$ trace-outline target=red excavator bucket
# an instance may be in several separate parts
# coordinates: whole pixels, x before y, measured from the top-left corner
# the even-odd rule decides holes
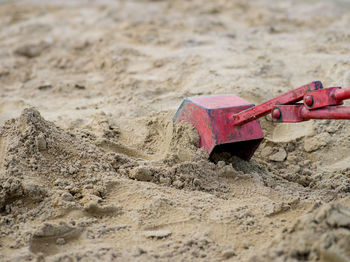
[[[226,152],[246,160],[250,159],[264,137],[258,118],[271,113],[273,121],[279,123],[288,122],[292,123],[304,121],[311,119],[350,119],[350,106],[342,106],[345,99],[350,99],[350,88],[344,89],[340,87],[332,87],[324,89],[320,81],[315,81],[281,95],[256,106],[241,98],[234,95],[208,96],[185,98],[174,117],[175,122],[186,121],[193,125],[198,131],[200,138],[200,147],[204,147],[208,152],[211,158],[216,153]],[[296,103],[302,99],[304,103]]]
[[[218,96],[206,96],[185,98],[174,117],[174,122],[186,121],[193,125],[198,131],[200,138],[200,147],[204,147],[208,152],[210,157],[215,153],[228,152],[232,155],[235,155],[245,160],[249,160],[257,149],[264,136],[260,125],[259,120],[254,120],[248,123],[238,126],[233,127],[232,116],[255,105],[235,95],[220,95]]]
[[[264,136],[259,122],[258,118],[268,114],[272,112],[272,117],[275,122],[297,122],[304,121],[315,118],[325,118],[350,119],[350,107],[338,107],[342,104],[342,100],[350,98],[350,89],[330,88],[323,90],[322,82],[314,81],[256,106],[241,98],[233,95],[206,96],[185,98],[174,117],[174,122],[186,121],[193,125],[198,131],[200,138],[200,147],[204,147],[208,152],[211,158],[216,153],[226,152],[239,157],[245,160],[249,160],[257,149]],[[304,98],[304,104],[294,104]]]

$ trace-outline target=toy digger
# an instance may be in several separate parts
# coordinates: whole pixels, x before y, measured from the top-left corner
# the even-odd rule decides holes
[[[350,98],[350,88],[332,87],[323,89],[321,81],[314,81],[256,106],[237,96],[233,95],[203,96],[185,98],[174,116],[174,122],[186,121],[193,125],[197,130],[200,137],[200,147],[204,147],[208,152],[210,157],[215,153],[224,152],[228,152],[245,160],[250,160],[256,150],[264,137],[258,118],[271,113],[273,122],[282,123],[287,122],[292,123],[310,120],[311,119],[350,119],[350,107],[346,106],[342,106],[344,100]],[[296,103],[300,101],[303,103]]]

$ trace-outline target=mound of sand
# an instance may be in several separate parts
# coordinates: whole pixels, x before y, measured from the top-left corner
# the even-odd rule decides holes
[[[32,196],[37,200],[44,201],[54,200],[53,195],[57,196],[55,205],[59,205],[67,201],[60,202],[59,198],[83,204],[90,200],[102,198],[105,193],[107,178],[115,175],[115,171],[104,157],[104,153],[92,144],[87,143],[63,130],[57,127],[52,123],[44,120],[36,109],[30,108],[24,110],[19,118],[7,121],[0,131],[0,139],[2,147],[0,167],[2,184],[1,201],[1,208],[4,212],[11,213],[12,207],[25,198],[27,202]]]

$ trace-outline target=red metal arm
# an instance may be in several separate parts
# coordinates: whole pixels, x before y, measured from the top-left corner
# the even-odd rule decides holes
[[[339,105],[343,104],[343,100],[348,99],[350,98],[350,88],[344,89],[340,87],[330,87],[332,88],[321,89],[323,90],[318,90],[306,93],[304,97],[304,104],[309,110],[320,108],[327,106]]]
[[[350,98],[350,88],[347,88],[343,89],[337,89],[334,94],[334,97],[338,100],[345,100]]]
[[[350,106],[329,106],[322,108],[313,110],[309,110],[307,107],[302,104],[296,105],[280,105],[275,107],[272,112],[272,117],[273,121],[277,122],[281,122],[292,123],[306,121],[312,119],[350,119]]]
[[[346,93],[341,87],[330,87],[332,88],[321,89],[323,90],[318,90],[306,93],[304,97],[304,105],[309,109],[315,109],[327,106],[336,105],[340,105],[342,104],[342,100],[347,98]]]
[[[321,81],[316,81],[300,87],[289,92],[281,95],[266,102],[257,106],[250,108],[246,110],[233,115],[233,126],[239,126],[268,114],[271,113],[272,109],[277,105],[294,103],[299,101],[303,98],[306,93],[312,91],[319,90],[323,88]]]
[[[279,105],[275,107],[272,111],[272,117],[273,121],[278,122],[291,122],[289,123],[297,122],[306,121],[310,119],[350,119],[350,107],[339,106],[343,104],[343,100],[350,98],[350,88],[343,89],[340,87],[333,87],[325,89],[317,90],[306,93],[303,100],[304,104],[286,105]]]

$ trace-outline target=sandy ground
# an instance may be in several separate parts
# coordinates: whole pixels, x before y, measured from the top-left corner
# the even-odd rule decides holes
[[[234,157],[214,163],[208,161],[206,152],[198,148],[199,138],[196,131],[186,124],[175,125],[171,118],[185,96],[234,93],[254,103],[258,103],[315,80],[321,80],[325,86],[350,86],[350,14],[347,2],[242,0],[228,1],[179,1],[77,1],[32,1],[0,3],[0,261],[305,261],[350,261],[350,125],[348,121],[310,121],[299,124],[274,124],[267,118],[260,119],[266,138],[251,161],[246,162]]]

